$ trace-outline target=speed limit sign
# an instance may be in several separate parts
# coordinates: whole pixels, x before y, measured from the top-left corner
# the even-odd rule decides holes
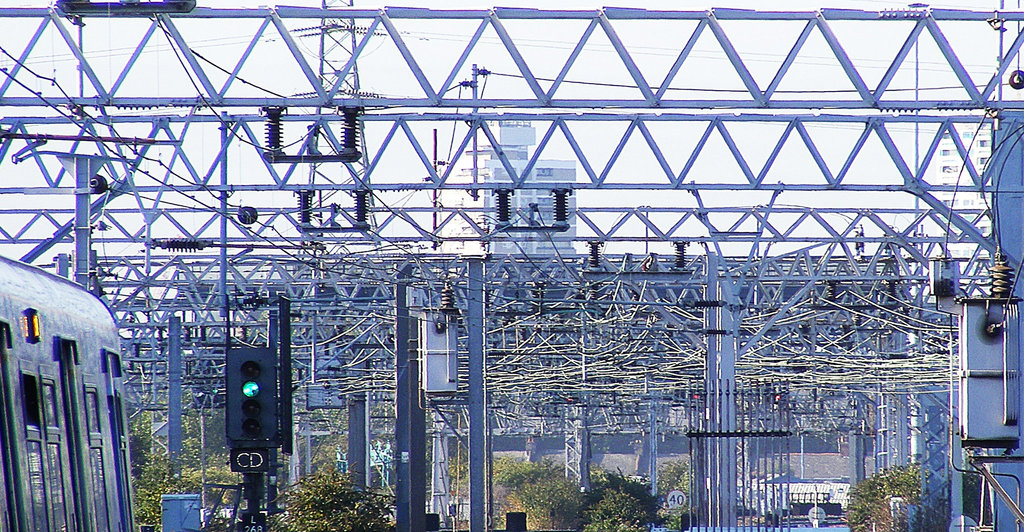
[[[681,507],[685,505],[686,501],[686,496],[684,492],[680,490],[672,490],[667,494],[666,499],[666,504],[669,509],[676,509]]]

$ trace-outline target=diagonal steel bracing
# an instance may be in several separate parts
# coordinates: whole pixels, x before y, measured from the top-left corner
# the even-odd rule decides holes
[[[266,304],[276,294],[288,294],[297,312],[294,350],[302,386],[335,397],[370,391],[371,400],[393,392],[393,288],[397,272],[412,269],[412,288],[431,306],[449,286],[464,310],[466,263],[456,250],[519,249],[487,257],[487,389],[509,407],[493,416],[497,432],[537,434],[565,432],[569,411],[585,406],[587,432],[641,429],[652,396],[665,403],[665,431],[683,430],[688,405],[676,392],[702,375],[710,337],[736,340],[740,382],[787,380],[798,401],[838,397],[825,415],[813,408],[798,410],[797,426],[858,431],[867,415],[851,397],[933,392],[948,385],[949,320],[932,310],[927,260],[948,253],[959,257],[965,296],[983,296],[994,244],[989,201],[998,188],[1001,168],[979,161],[980,140],[997,128],[1016,128],[1024,103],[1004,82],[1020,60],[1023,13],[940,9],[777,11],[664,11],[613,8],[567,11],[508,8],[465,10],[268,7],[252,9],[197,9],[191,14],[89,19],[83,27],[52,8],[0,9],[0,243],[6,253],[43,265],[71,248],[74,185],[54,154],[103,154],[109,191],[94,198],[92,228],[99,284],[120,322],[135,404],[159,409],[169,317],[181,316],[187,388],[215,388],[225,333],[254,346],[266,341]],[[555,231],[547,208],[516,205],[507,224],[496,218],[494,195],[502,189],[544,198],[556,189],[572,191],[571,230]],[[707,255],[716,253],[736,326],[729,331],[708,330],[704,317],[724,302],[706,293]],[[359,162],[308,162],[344,150],[341,108],[360,107]],[[299,162],[268,163],[264,106],[284,107],[282,150]],[[505,124],[531,125],[536,137],[527,145],[504,137]],[[576,175],[558,183],[539,174],[552,161],[563,161]],[[220,293],[221,241],[227,244],[227,294]],[[225,294],[234,309],[230,332],[218,310]],[[549,244],[558,253],[525,253],[529,243]],[[236,214],[243,206],[258,209],[255,224]],[[465,391],[438,406],[457,410]],[[938,476],[930,476],[926,489],[939,494]],[[296,203],[299,192],[313,199],[308,209]]]

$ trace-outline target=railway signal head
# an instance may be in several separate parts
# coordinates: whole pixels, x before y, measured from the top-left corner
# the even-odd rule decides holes
[[[226,434],[229,445],[233,447],[266,447],[277,446],[279,433],[278,420],[278,389],[276,379],[276,351],[268,348],[236,348],[228,351],[225,374],[226,394]]]

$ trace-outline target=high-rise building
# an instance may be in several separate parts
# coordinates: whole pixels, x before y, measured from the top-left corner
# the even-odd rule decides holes
[[[498,231],[485,249],[475,242],[449,241],[448,239],[476,234],[469,223],[463,220],[453,221],[438,232],[442,239],[441,252],[462,253],[487,252],[498,255],[502,254],[539,256],[555,254],[574,255],[573,241],[576,233],[575,196],[567,195],[568,227],[565,231],[522,230]],[[576,179],[576,163],[572,160],[539,159],[525,181],[526,186],[515,190],[510,199],[511,217],[508,226],[537,229],[554,225],[554,189],[571,189]],[[530,148],[536,145],[536,131],[528,121],[502,121],[497,124],[501,151],[517,174],[521,174],[530,161]],[[498,226],[495,194],[490,190],[483,190],[475,198],[467,191],[442,191],[439,195],[439,203],[443,208],[483,209],[470,216],[474,223],[492,231]],[[490,146],[477,151],[477,182],[490,185],[508,184],[510,190],[514,179]],[[459,168],[453,175],[452,181],[463,183],[473,182],[472,165],[473,151],[469,148],[459,160]]]
[[[954,209],[971,211],[988,209],[990,199],[973,189],[971,176],[964,166],[964,162],[949,132],[943,135],[930,166],[938,177],[931,182],[941,185],[960,185],[955,192],[935,192],[936,198],[942,200],[945,205]],[[969,158],[979,174],[986,171],[992,152],[992,132],[989,127],[977,129],[976,136],[974,128],[964,128],[959,134],[963,145],[969,148]],[[974,245],[951,244],[948,251],[953,258],[968,258],[974,249]],[[978,224],[978,229],[987,236],[992,230],[991,218],[985,216]]]

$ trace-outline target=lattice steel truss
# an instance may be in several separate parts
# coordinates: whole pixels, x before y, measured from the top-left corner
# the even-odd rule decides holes
[[[71,17],[51,8],[0,8],[0,192],[0,239],[4,252],[44,266],[70,248],[76,189],[54,154],[100,155],[108,188],[92,196],[93,276],[121,322],[139,405],[159,404],[166,324],[172,312],[183,316],[189,385],[212,387],[222,355],[225,299],[232,308],[232,336],[250,343],[265,341],[266,302],[275,292],[291,295],[301,316],[295,324],[297,368],[329,395],[392,389],[392,289],[396,272],[411,264],[428,305],[450,284],[462,298],[465,263],[444,246],[535,241],[564,244],[565,253],[492,255],[488,262],[488,387],[508,405],[492,421],[502,431],[565,430],[562,420],[581,400],[619,427],[643,426],[646,402],[657,396],[672,412],[683,403],[672,392],[702,375],[709,334],[737,341],[739,380],[789,380],[796,398],[812,388],[838,394],[931,391],[948,383],[949,320],[929,303],[928,258],[951,253],[962,259],[965,294],[982,294],[991,255],[998,249],[987,199],[998,186],[999,166],[974,162],[978,132],[995,130],[994,139],[1015,138],[1024,103],[1004,82],[1019,60],[1024,13],[935,10],[764,12],[742,10],[666,11],[609,8],[585,11],[276,8],[196,10],[189,14],[143,17]],[[550,192],[571,189],[578,207],[569,216],[574,232],[554,231],[552,213],[522,207],[508,223],[531,231],[509,232],[487,199],[498,190]],[[707,331],[703,313],[725,303],[704,292],[708,254],[716,255],[736,325],[731,331]],[[316,159],[343,150],[341,109],[360,108],[362,160],[345,164]],[[288,163],[269,163],[261,130],[266,107],[285,107],[281,132]],[[538,134],[534,144],[514,155],[502,138],[501,123],[531,124]],[[578,177],[557,185],[537,177],[538,163],[552,159],[571,160]],[[797,426],[861,428],[851,412],[804,420],[797,409]],[[959,158],[955,179],[943,178],[938,156]],[[247,223],[235,213],[242,207],[256,207],[258,219]],[[955,204],[956,194],[978,196],[977,205]],[[366,214],[353,208],[359,195],[370,199]],[[689,254],[669,257],[685,241]]]

